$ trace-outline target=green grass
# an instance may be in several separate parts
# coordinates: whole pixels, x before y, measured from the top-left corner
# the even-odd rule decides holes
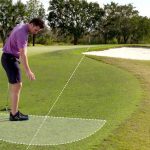
[[[126,70],[134,75],[139,81],[142,88],[143,94],[142,101],[137,106],[137,110],[126,120],[118,126],[118,128],[113,131],[111,135],[104,140],[99,146],[98,150],[149,150],[150,146],[150,117],[149,119],[150,113],[150,93],[149,95],[150,87],[150,81],[149,77],[150,73],[150,61],[141,61],[131,60],[121,59],[101,57],[89,56],[92,58],[99,61],[116,66],[117,67]]]
[[[88,138],[75,143],[67,144],[56,146],[47,146],[41,147],[35,146],[31,146],[30,149],[35,150],[39,149],[46,150],[88,150],[93,149],[97,150],[101,148],[110,150],[109,149],[110,146],[105,145],[105,141],[112,133],[115,138],[118,134],[114,133],[123,123],[131,117],[134,112],[138,109],[139,103],[142,98],[142,91],[138,79],[133,75],[127,71],[111,65],[90,58],[85,57],[83,61],[59,100],[56,104],[52,111],[50,115],[54,116],[58,116],[79,118],[102,119],[107,120],[106,125],[102,129],[92,136]],[[71,51],[71,47],[68,47],[68,50],[59,50],[63,48],[61,47],[56,48],[52,47],[48,47],[44,49],[43,47],[38,47],[35,52],[35,48],[29,48],[29,61],[32,69],[36,76],[36,81],[32,82],[28,81],[23,73],[23,87],[21,95],[20,107],[21,111],[36,115],[46,115],[50,108],[51,107],[73,71],[75,67],[81,58],[82,57],[81,52],[86,51],[88,48],[80,47],[73,47]],[[6,93],[7,89],[6,78],[4,72],[0,66],[0,72],[1,76],[0,85],[1,85],[0,90],[0,108],[4,108],[7,95]],[[26,149],[26,146],[22,145],[18,145],[7,143],[0,141],[0,149],[13,150]],[[95,46],[91,49],[97,50],[103,48],[113,47],[113,45],[103,45],[101,46]]]

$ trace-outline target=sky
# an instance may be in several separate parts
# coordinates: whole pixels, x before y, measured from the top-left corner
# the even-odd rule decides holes
[[[122,5],[131,3],[135,8],[135,9],[139,11],[139,15],[144,16],[146,16],[150,18],[150,9],[149,11],[150,7],[150,0],[87,0],[89,2],[95,2],[99,3],[101,7],[105,4],[110,4],[111,2],[112,1],[114,2]],[[38,0],[43,3],[46,10],[48,9],[49,4],[49,0]],[[20,0],[24,3],[26,3],[27,0]],[[17,0],[13,0],[13,2],[17,2]]]

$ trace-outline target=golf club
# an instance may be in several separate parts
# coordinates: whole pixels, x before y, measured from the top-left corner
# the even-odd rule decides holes
[[[9,82],[7,85],[7,95],[6,100],[5,111],[10,111],[9,104]]]

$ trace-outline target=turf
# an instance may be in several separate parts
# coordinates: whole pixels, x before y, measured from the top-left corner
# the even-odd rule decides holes
[[[102,120],[94,119],[85,119],[77,118],[57,117],[53,117],[37,116],[29,115],[30,120],[26,121],[22,122],[23,121],[17,122],[10,122],[8,119],[8,114],[0,114],[0,122],[1,122],[0,126],[0,130],[1,134],[0,135],[0,140],[1,138],[3,142],[4,141],[16,144],[23,144],[30,145],[28,144],[40,146],[51,145],[57,145],[70,143],[80,141],[78,140],[84,139],[94,134],[103,127],[106,121]],[[40,131],[39,131],[34,139],[33,138],[33,134],[35,134],[37,129],[39,126],[43,121],[44,119],[45,121]],[[31,141],[32,138],[33,139],[32,142]]]
[[[143,95],[141,103],[137,106],[137,110],[132,114],[130,118],[125,121],[115,130],[113,132],[109,137],[104,140],[102,144],[100,144],[98,150],[108,150],[106,149],[113,150],[149,150],[150,146],[150,117],[149,119],[150,113],[150,93],[149,95],[150,87],[150,81],[149,77],[150,73],[150,61],[140,61],[132,60],[118,59],[103,57],[90,57],[92,58],[99,61],[109,64],[111,64],[115,66],[128,71],[131,73],[138,79],[143,90]]]
[[[102,145],[104,139],[105,139],[117,129],[123,122],[129,118],[133,112],[135,112],[139,103],[142,98],[142,91],[139,82],[136,77],[127,71],[105,63],[85,57],[72,79],[69,83],[64,92],[50,114],[50,116],[67,117],[75,118],[102,119],[107,120],[106,125],[102,129],[92,136],[86,139],[71,144],[67,144],[56,146],[48,146],[44,147],[32,146],[29,148],[32,150],[38,149],[49,150],[53,150],[57,149],[64,150],[77,150],[99,149],[100,145]],[[60,48],[56,48],[56,50],[53,50],[49,47],[45,47],[46,51],[42,52],[42,47],[38,47],[37,49],[40,53],[33,52],[33,48],[29,48],[29,62],[33,71],[36,75],[36,81],[32,82],[27,80],[23,73],[23,87],[21,96],[20,109],[21,111],[36,115],[46,115],[50,108],[51,107],[73,71],[75,67],[81,58],[82,57],[81,52],[86,51],[88,48],[70,48],[67,50],[60,50]],[[6,93],[7,89],[6,78],[4,73],[0,67],[1,80],[0,81],[1,88],[0,89],[1,97],[0,108],[4,107],[7,95]],[[10,150],[26,149],[26,145],[18,145],[7,143],[0,141],[0,149]],[[96,46],[92,49],[100,49],[101,47]],[[107,48],[106,46],[102,46],[103,48]]]

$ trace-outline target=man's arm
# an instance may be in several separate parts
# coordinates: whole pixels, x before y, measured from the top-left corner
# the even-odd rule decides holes
[[[27,76],[30,80],[35,80],[35,77],[34,72],[33,74],[29,66],[28,62],[27,53],[27,49],[25,49],[21,48],[20,51],[20,55],[21,63],[22,63]]]

